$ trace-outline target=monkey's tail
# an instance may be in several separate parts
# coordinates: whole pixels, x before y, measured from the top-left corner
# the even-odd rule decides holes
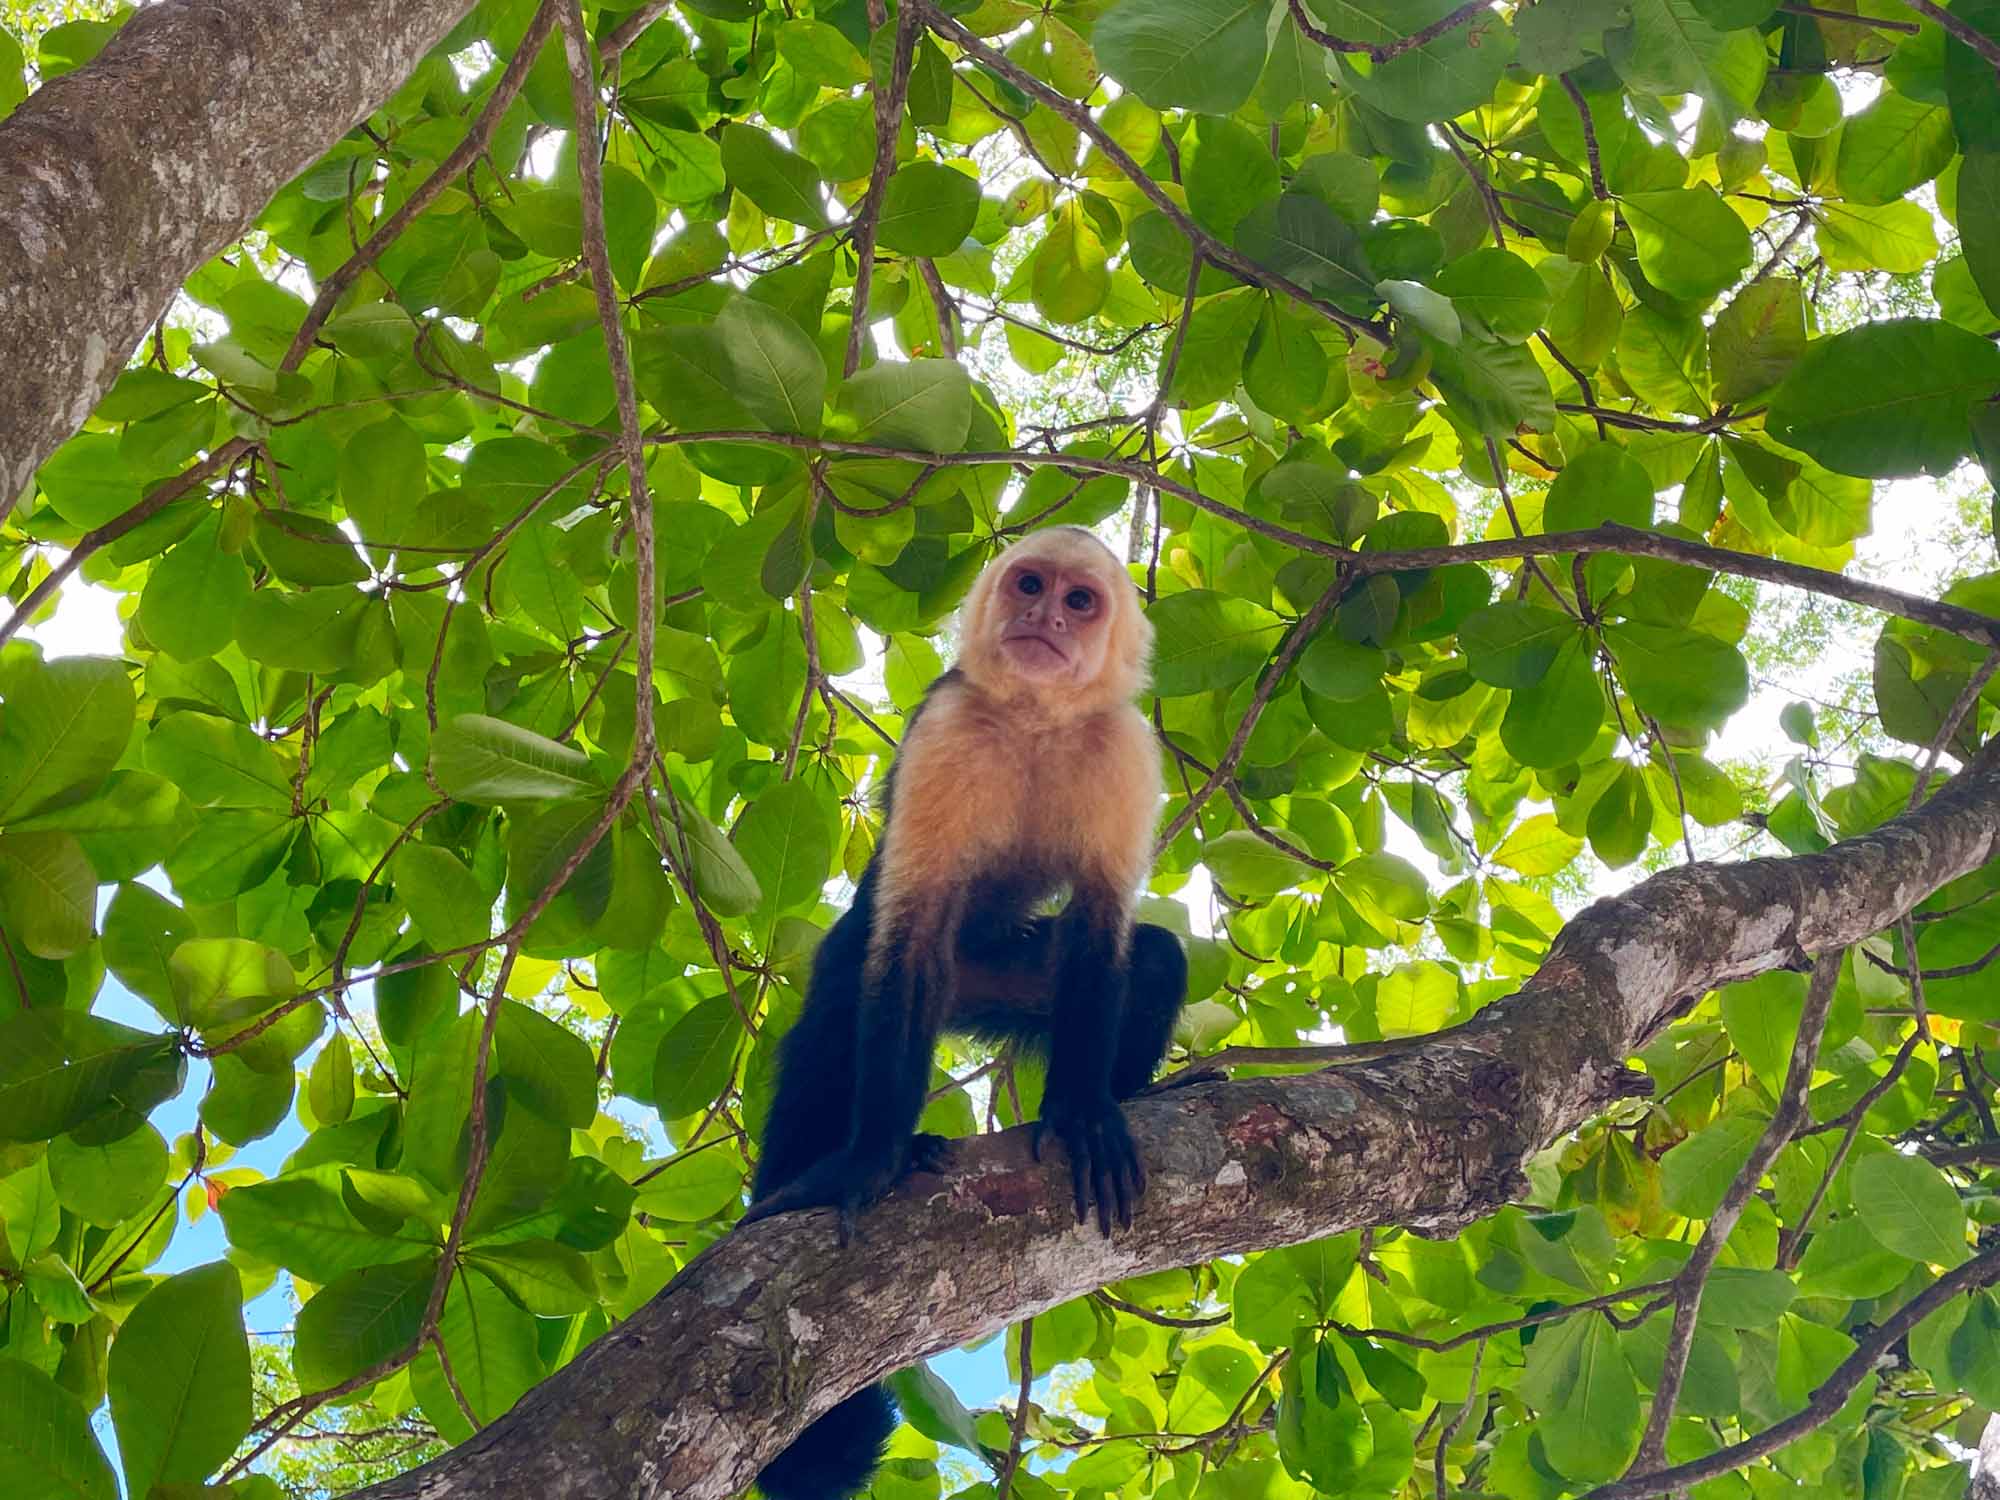
[[[768,1500],[847,1500],[867,1489],[899,1417],[887,1386],[877,1383],[847,1398],[805,1428],[791,1445],[760,1472],[757,1482]]]

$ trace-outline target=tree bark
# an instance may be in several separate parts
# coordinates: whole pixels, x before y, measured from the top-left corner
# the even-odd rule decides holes
[[[1131,1229],[1106,1240],[1074,1222],[1063,1163],[1031,1164],[1021,1130],[968,1142],[952,1174],[914,1178],[864,1219],[856,1244],[837,1249],[829,1213],[783,1216],[734,1233],[699,1256],[659,1296],[465,1444],[427,1466],[362,1492],[373,1500],[452,1500],[532,1494],[539,1500],[719,1500],[738,1493],[807,1421],[868,1382],[1121,1278],[1376,1225],[1446,1236],[1516,1197],[1527,1158],[1615,1098],[1647,1091],[1624,1060],[1707,990],[1855,942],[1882,929],[1939,886],[1986,863],[2000,847],[2000,740],[1919,810],[1814,856],[1674,868],[1577,915],[1524,988],[1451,1031],[1412,1041],[1402,1054],[1300,1076],[1197,1085],[1141,1097],[1127,1107],[1152,1183]]]
[[[0,124],[0,323],[15,356],[12,376],[0,386],[0,515],[4,515],[54,448],[79,428],[173,295],[195,269],[242,234],[278,190],[387,98],[472,6],[469,0],[166,0],[142,9],[89,64],[40,88]]]

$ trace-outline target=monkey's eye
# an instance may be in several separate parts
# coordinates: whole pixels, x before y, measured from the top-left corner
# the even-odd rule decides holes
[[[1037,573],[1028,572],[1020,575],[1017,581],[1017,588],[1023,595],[1032,596],[1040,594],[1043,589],[1043,582]]]
[[[1080,613],[1088,612],[1094,606],[1095,600],[1093,595],[1089,590],[1082,588],[1073,588],[1065,597],[1065,606],[1071,610]]]

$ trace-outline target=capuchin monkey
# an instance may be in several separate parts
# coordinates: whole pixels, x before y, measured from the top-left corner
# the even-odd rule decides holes
[[[1135,900],[1148,871],[1161,791],[1159,752],[1150,724],[1133,702],[1144,684],[1152,633],[1123,564],[1084,528],[1039,530],[1006,550],[978,578],[963,608],[959,661],[933,684],[908,725],[887,783],[884,832],[852,903],[818,948],[803,1014],[781,1047],[777,1084],[745,1222],[815,1206],[837,1210],[843,1244],[858,1213],[910,1170],[938,1170],[950,1160],[948,1142],[916,1131],[943,1030],[1035,1046],[1049,1058],[1041,1112],[1031,1138],[1037,1160],[1047,1132],[1060,1139],[1068,1156],[1077,1222],[1128,1226],[1146,1173],[1118,1103],[1146,1086],[1165,1053],[1186,993],[1187,963],[1177,938],[1163,927],[1134,923]],[[770,1500],[843,1500],[866,1487],[898,1417],[886,1387],[861,1390],[814,1422],[758,1478]],[[1035,912],[1063,889],[1070,896],[1059,916]]]

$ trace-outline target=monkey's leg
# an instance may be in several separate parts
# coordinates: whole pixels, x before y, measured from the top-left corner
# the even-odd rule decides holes
[[[950,986],[949,949],[928,931],[888,947],[878,976],[865,976],[859,988],[854,1050],[847,1076],[852,1082],[847,1119],[819,1119],[822,1136],[846,1126],[844,1143],[814,1160],[797,1177],[749,1208],[745,1222],[784,1212],[824,1206],[838,1210],[840,1239],[845,1243],[860,1209],[886,1192],[907,1169],[928,1082],[944,994]],[[932,1163],[932,1153],[926,1148],[919,1153],[924,1164]]]
[[[1111,1078],[1111,1092],[1116,1099],[1128,1099],[1147,1086],[1164,1058],[1186,998],[1189,965],[1179,940],[1170,930],[1149,923],[1136,926],[1129,949],[1127,996]]]
[[[858,896],[855,906],[836,921],[815,956],[807,1000],[800,1018],[781,1045],[776,1092],[760,1141],[751,1215],[775,1192],[797,1179],[807,1168],[839,1148],[854,1113],[855,1059],[869,916],[865,898]]]
[[[1034,1143],[1038,1157],[1044,1127],[1062,1138],[1070,1158],[1077,1221],[1086,1223],[1093,1200],[1100,1232],[1108,1237],[1114,1213],[1120,1225],[1130,1227],[1132,1203],[1145,1191],[1144,1169],[1112,1089],[1127,1009],[1128,965],[1118,951],[1123,904],[1113,894],[1079,886],[1061,920],[1048,1077]]]

